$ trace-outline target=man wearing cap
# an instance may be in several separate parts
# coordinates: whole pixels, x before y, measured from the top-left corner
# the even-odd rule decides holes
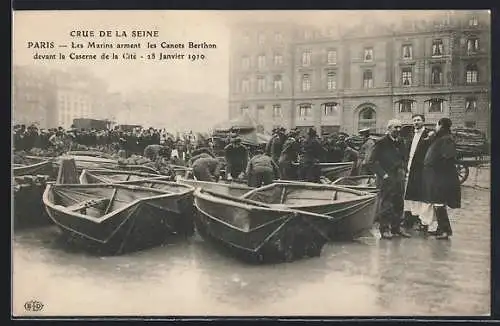
[[[299,132],[297,129],[292,129],[288,134],[287,138],[283,146],[283,149],[280,155],[279,161],[280,175],[283,180],[297,180],[297,169],[293,163],[298,161],[298,157],[300,150],[300,144],[297,139]]]
[[[241,137],[233,137],[230,144],[229,144],[224,148],[226,163],[226,176],[229,180],[238,178],[242,179],[245,170],[248,162],[248,151],[246,147],[241,144]]]
[[[388,131],[386,135],[376,142],[368,161],[370,167],[377,177],[377,184],[380,188],[379,197],[379,211],[377,212],[380,225],[380,232],[383,239],[390,239],[395,235],[399,235],[405,237],[410,237],[410,235],[401,229],[401,221],[403,214],[403,210],[404,202],[403,198],[406,163],[406,150],[399,136],[402,124],[399,120],[393,119],[388,122],[387,127]]]
[[[300,174],[299,178],[308,182],[315,182],[319,183],[321,174],[320,166],[317,164],[320,162],[320,158],[324,155],[324,149],[318,139],[317,133],[314,128],[309,128],[307,136],[302,145],[303,153],[300,164]]]
[[[279,127],[274,130],[273,136],[269,142],[266,147],[266,154],[271,157],[274,161],[276,164],[279,160],[279,158],[281,154],[282,149],[286,139],[285,132],[285,128],[281,127]]]
[[[200,157],[193,163],[192,167],[193,173],[196,179],[200,181],[217,182],[219,178],[220,174],[220,169],[221,165],[218,159],[210,157]]]
[[[275,178],[275,177],[279,176],[279,168],[270,156],[266,155],[262,149],[256,149],[256,155],[253,156],[248,163],[246,171],[248,178],[248,186],[253,187],[259,187],[263,185],[271,184]]]
[[[365,128],[360,130],[359,129],[359,134],[363,139],[363,141],[358,152],[357,170],[360,175],[365,175],[372,174],[368,167],[368,158],[375,144],[375,140],[370,135],[370,128]]]
[[[412,119],[414,128],[409,137],[411,140],[408,150],[407,173],[405,193],[404,209],[405,223],[407,227],[411,227],[414,221],[419,218],[424,234],[428,232],[429,225],[434,221],[421,217],[422,210],[427,206],[424,202],[423,184],[422,182],[424,163],[424,159],[431,141],[428,137],[430,131],[424,127],[425,118],[423,114],[413,114]],[[430,214],[423,214],[422,216],[427,216]]]

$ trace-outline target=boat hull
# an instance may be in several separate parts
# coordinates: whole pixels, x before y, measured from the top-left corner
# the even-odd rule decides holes
[[[376,218],[377,200],[377,195],[373,193],[369,193],[334,185],[326,185],[303,182],[280,181],[245,194],[244,198],[271,203],[280,203],[292,209],[300,211],[325,215],[331,218],[325,226],[330,241],[339,241],[350,240],[356,238],[367,230],[371,229]],[[286,198],[293,201],[282,202],[284,193],[287,193]],[[338,197],[346,197],[344,198],[335,199]]]
[[[177,194],[170,194],[156,190],[127,185],[98,184],[100,185],[48,185],[44,193],[43,199],[45,207],[49,216],[60,229],[67,241],[82,249],[103,254],[116,255],[148,248],[167,242],[175,236],[188,236],[192,234],[194,225],[192,219],[192,190]],[[87,195],[98,195],[105,190],[113,190],[118,187],[117,197],[127,205],[101,218],[91,218],[87,215],[71,212],[54,203],[59,192],[76,196],[83,193]],[[77,203],[81,198],[65,204]],[[139,196],[133,193],[139,191]]]
[[[179,178],[178,181],[180,183],[189,185],[195,188],[199,188],[230,196],[239,197],[252,190],[256,189],[240,183],[221,180],[218,182],[210,182],[200,181],[189,179]]]
[[[365,175],[367,176],[362,176],[342,177],[330,183],[332,184],[341,186],[356,190],[377,193],[378,189],[375,183],[375,176]]]
[[[88,184],[111,183],[118,183],[130,181],[137,181],[150,179],[165,180],[170,178],[167,176],[163,176],[158,174],[154,174],[131,171],[113,170],[90,170],[84,169],[81,173],[79,178],[80,184]]]
[[[319,256],[324,245],[327,241],[327,237],[323,230],[324,225],[328,224],[328,217],[310,214],[303,212],[284,210],[278,208],[246,205],[241,200],[212,193],[208,196],[200,189],[196,189],[195,194],[195,204],[197,211],[195,218],[195,225],[198,232],[202,237],[236,257],[245,261],[255,263],[271,263],[292,261],[306,257]]]
[[[40,162],[28,165],[18,166],[14,166],[13,171],[13,175],[15,176],[34,175],[45,175],[54,176],[54,171],[55,171],[53,167],[52,162],[48,161],[44,161]]]
[[[42,197],[48,178],[47,176],[19,176],[14,178],[13,187],[14,187],[13,196],[13,223],[14,229],[21,229],[46,226],[52,224],[52,222],[46,212],[43,204]]]

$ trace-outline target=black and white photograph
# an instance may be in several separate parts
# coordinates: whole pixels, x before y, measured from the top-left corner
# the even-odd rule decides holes
[[[13,11],[12,58],[11,317],[182,316],[376,316],[487,316],[491,315],[491,204],[490,200],[491,102],[491,13],[487,10],[332,10],[274,11],[91,10],[22,11]]]

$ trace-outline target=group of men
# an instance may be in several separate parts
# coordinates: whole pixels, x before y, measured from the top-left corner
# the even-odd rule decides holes
[[[400,137],[402,123],[398,120],[389,120],[387,134],[375,142],[368,156],[367,165],[377,177],[377,183],[380,190],[379,199],[378,215],[382,239],[390,239],[395,236],[410,237],[405,229],[411,227],[416,220],[420,225],[420,229],[425,235],[434,234],[439,238],[446,238],[451,235],[451,228],[447,214],[443,214],[441,209],[435,209],[447,205],[454,208],[460,207],[460,186],[454,163],[456,152],[452,138],[446,134],[451,126],[451,120],[444,118],[440,120],[436,126],[437,133],[424,127],[425,117],[421,114],[415,114],[412,118],[414,127],[406,142]],[[451,192],[452,196],[441,195],[437,200],[432,187],[439,187],[441,193]],[[446,173],[446,181],[440,181]],[[439,145],[446,140],[446,146]],[[441,139],[437,141],[436,135]]]
[[[17,151],[28,151],[33,148],[50,149],[65,151],[77,149],[78,145],[97,148],[107,148],[111,151],[115,151],[122,150],[126,152],[128,157],[132,154],[143,154],[146,148],[151,145],[161,145],[169,149],[169,152],[175,151],[178,157],[182,157],[194,147],[195,138],[192,132],[181,137],[176,137],[168,133],[164,130],[153,128],[137,128],[125,131],[116,127],[111,130],[79,129],[72,127],[66,130],[62,127],[47,129],[39,128],[35,125],[27,125],[20,124],[14,126],[13,131],[14,149]]]

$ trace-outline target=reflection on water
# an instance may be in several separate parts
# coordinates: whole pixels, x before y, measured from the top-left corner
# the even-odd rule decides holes
[[[15,313],[25,314],[22,307],[27,300],[36,299],[44,303],[43,315],[107,315],[111,314],[142,315],[428,315],[473,315],[489,313],[490,277],[489,208],[467,217],[463,209],[451,213],[454,226],[454,236],[449,242],[417,237],[387,241],[370,238],[357,242],[328,244],[324,249],[321,257],[302,260],[292,263],[260,266],[248,265],[220,253],[197,237],[162,247],[117,257],[97,257],[67,250],[56,240],[58,232],[55,227],[27,230],[15,234],[13,245],[13,282],[14,290],[13,303]]]

